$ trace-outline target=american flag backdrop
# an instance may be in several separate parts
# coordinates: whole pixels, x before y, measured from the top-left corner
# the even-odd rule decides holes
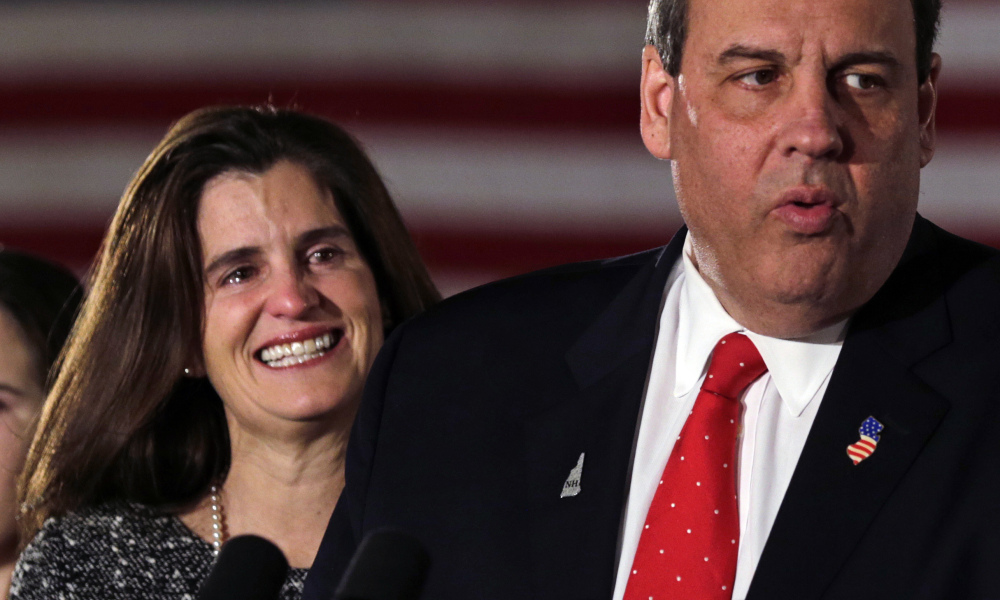
[[[625,253],[665,243],[680,224],[667,165],[648,156],[638,134],[638,83],[645,14],[644,0],[398,0],[113,2],[24,0],[0,5],[0,243],[37,252],[81,270],[89,263],[126,182],[174,118],[200,106],[223,103],[288,103],[334,119],[360,138],[384,176],[437,281],[447,293],[498,277],[563,262]],[[1000,6],[993,0],[947,0],[940,49],[946,65],[941,83],[938,154],[923,175],[920,212],[951,230],[1000,247]]]

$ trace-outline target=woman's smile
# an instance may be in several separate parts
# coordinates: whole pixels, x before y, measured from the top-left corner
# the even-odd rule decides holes
[[[270,368],[286,368],[300,365],[313,364],[337,346],[343,337],[343,329],[334,329],[318,335],[311,335],[293,334],[262,349],[255,353],[256,358]]]

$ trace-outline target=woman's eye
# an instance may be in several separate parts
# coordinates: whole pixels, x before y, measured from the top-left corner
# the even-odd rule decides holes
[[[307,259],[310,264],[324,264],[335,260],[342,256],[345,253],[340,248],[334,247],[322,247],[313,250],[308,254]]]
[[[871,75],[859,73],[854,74],[850,74],[845,77],[845,81],[848,86],[855,89],[866,90],[874,88],[880,85],[880,81],[878,77]]]
[[[762,69],[740,76],[739,81],[751,86],[764,86],[774,82],[777,79],[778,75],[777,71],[773,69]]]
[[[243,283],[250,278],[253,277],[256,271],[253,267],[243,266],[230,271],[223,279],[222,284],[225,285],[231,285]]]

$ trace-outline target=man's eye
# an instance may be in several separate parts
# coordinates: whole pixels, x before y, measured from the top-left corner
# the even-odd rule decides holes
[[[744,75],[739,78],[739,81],[751,86],[764,86],[774,82],[778,76],[777,72],[773,69],[761,69]]]
[[[230,285],[239,284],[244,282],[252,277],[257,273],[255,268],[247,266],[242,266],[231,271],[223,278],[222,283],[224,285]]]
[[[881,83],[880,79],[876,76],[862,73],[857,73],[853,74],[848,74],[845,78],[845,83],[850,87],[855,89],[866,90],[878,87]]]

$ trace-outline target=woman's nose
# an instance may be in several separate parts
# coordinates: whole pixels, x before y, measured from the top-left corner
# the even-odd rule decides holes
[[[317,291],[302,273],[290,271],[281,271],[273,274],[271,280],[265,307],[268,313],[276,317],[297,318],[318,304],[319,295]]]

